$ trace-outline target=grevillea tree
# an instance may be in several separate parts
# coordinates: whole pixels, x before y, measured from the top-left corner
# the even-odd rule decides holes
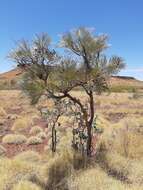
[[[87,140],[86,147],[87,155],[91,156],[92,132],[92,128],[94,120],[95,114],[94,93],[99,94],[108,89],[108,80],[113,74],[117,74],[124,66],[124,62],[121,57],[113,56],[111,58],[107,58],[103,51],[108,47],[107,40],[107,36],[105,35],[96,36],[93,32],[86,28],[79,28],[75,30],[64,34],[60,42],[60,47],[68,50],[67,55],[59,56],[56,51],[51,48],[51,41],[47,34],[43,34],[39,35],[30,43],[23,41],[18,44],[16,48],[11,52],[10,57],[16,62],[19,67],[23,68],[26,72],[22,83],[23,89],[32,99],[32,103],[36,103],[41,96],[44,95],[48,98],[61,101],[63,99],[67,99],[74,104],[75,107],[78,107],[82,116],[82,123],[83,127],[86,131],[87,135]],[[82,99],[76,96],[72,93],[75,89],[79,89],[85,93],[89,101],[85,103]]]

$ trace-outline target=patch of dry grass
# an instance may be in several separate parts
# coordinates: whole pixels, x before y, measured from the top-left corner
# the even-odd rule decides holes
[[[142,120],[140,119],[135,119],[128,118],[121,120],[119,123],[111,125],[109,129],[106,129],[105,133],[103,134],[102,138],[106,145],[107,149],[115,151],[125,157],[128,157],[134,159],[138,159],[142,158],[143,154],[143,139]]]
[[[81,166],[81,159],[80,155],[74,154],[71,149],[72,133],[72,129],[68,127],[71,122],[72,124],[72,118],[66,117],[68,116],[61,117],[61,128],[57,130],[57,152],[53,155],[49,147],[50,146],[45,146],[45,152],[40,155],[36,152],[32,151],[28,151],[21,153],[13,158],[9,159],[0,158],[0,189],[5,190],[5,189],[20,190],[30,190],[30,188],[37,190],[44,190],[49,187],[54,189],[63,190],[63,188],[67,188],[69,190],[107,190],[143,190],[143,159],[143,121],[141,114],[143,111],[141,99],[132,99],[132,94],[124,93],[113,93],[109,95],[105,94],[101,96],[94,96],[96,103],[96,110],[98,114],[97,123],[97,128],[103,129],[103,133],[101,134],[97,143],[97,148],[103,143],[105,150],[105,154],[102,154],[100,165],[96,160],[89,168],[78,167],[76,166]],[[23,119],[28,121],[28,126],[32,126],[36,124],[36,119],[39,119],[39,115],[35,107],[31,107],[28,100],[21,95],[19,91],[13,91],[10,93],[7,91],[3,91],[0,95],[0,106],[5,110],[9,110],[11,107],[16,108],[22,107],[22,111],[14,119],[10,118],[9,119],[17,121]],[[38,131],[31,133],[33,136],[26,141],[27,145],[32,143],[32,145],[41,143],[44,138],[46,133],[47,138],[51,138],[51,131],[48,130],[44,132]],[[114,120],[114,115],[119,113],[127,114],[124,119],[120,118],[118,123],[112,123],[112,121],[106,119],[109,114],[113,114],[113,118]],[[86,101],[85,94],[80,91],[71,92],[76,96],[81,98],[83,102]],[[23,125],[17,125],[15,132],[18,133],[22,133],[29,128],[27,127],[20,127]],[[45,105],[52,109],[52,103],[48,101]],[[5,120],[8,116],[6,112],[0,118]],[[10,142],[15,143],[15,139]],[[128,180],[131,184],[127,184]]]
[[[97,167],[98,168],[88,169],[84,171],[81,171],[75,178],[74,182],[75,189],[77,188],[79,190],[90,190],[94,189],[103,190],[109,189],[107,190],[142,190],[142,187],[138,185],[128,185],[121,182],[113,178],[108,176],[104,171]]]
[[[30,180],[34,176],[38,176],[41,170],[40,167],[30,162],[20,161],[22,160],[16,159],[8,159],[4,158],[6,159],[0,159],[0,188],[1,190],[5,190],[14,188],[16,184],[20,182],[22,180]]]

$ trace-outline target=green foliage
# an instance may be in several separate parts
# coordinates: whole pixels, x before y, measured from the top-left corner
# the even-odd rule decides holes
[[[44,94],[47,98],[51,98],[58,101],[67,98],[74,103],[74,107],[79,107],[82,114],[82,125],[85,125],[88,132],[87,149],[88,154],[90,154],[91,145],[92,137],[91,127],[93,122],[94,116],[94,102],[93,93],[101,94],[104,91],[108,89],[108,85],[107,80],[112,74],[117,74],[124,66],[124,62],[122,58],[117,56],[114,56],[108,59],[104,54],[104,50],[108,47],[107,42],[107,35],[102,35],[98,36],[88,29],[81,27],[71,32],[69,32],[63,35],[61,41],[60,46],[67,49],[71,52],[71,57],[67,56],[58,56],[55,50],[51,50],[50,40],[47,34],[43,34],[38,36],[30,43],[23,41],[18,45],[17,49],[12,52],[10,56],[20,67],[25,69],[26,73],[25,77],[22,84],[23,89],[28,95],[32,100],[32,104],[37,103],[40,97]],[[73,96],[70,92],[80,86],[85,92],[89,99],[88,106],[83,104],[81,100]]]
[[[26,94],[28,95],[31,100],[31,104],[33,104],[37,103],[37,102],[41,96],[44,92],[45,88],[44,84],[42,80],[38,80],[37,78],[37,80],[31,76],[31,74],[28,70],[23,77],[23,81],[21,83],[21,87]]]
[[[96,59],[95,55],[96,55],[100,52],[107,48],[107,43],[106,45],[107,37],[106,35],[96,36],[89,30],[86,28],[79,27],[78,29],[71,32],[69,32],[63,35],[61,42],[61,46],[62,46],[73,52],[78,55],[83,55],[87,54],[87,58],[91,60],[94,59]]]
[[[36,103],[40,97],[42,95],[46,92],[48,97],[56,98],[55,93],[60,93],[65,94],[71,91],[71,90],[80,86],[87,92],[91,91],[95,91],[99,94],[108,88],[106,80],[110,75],[118,73],[124,66],[124,62],[122,58],[115,56],[112,57],[108,60],[106,56],[103,54],[103,50],[108,47],[107,42],[107,36],[105,35],[97,36],[87,28],[77,28],[79,29],[67,33],[63,35],[60,45],[64,48],[70,50],[73,54],[70,59],[67,57],[62,57],[58,56],[55,50],[51,50],[50,45],[50,39],[47,34],[38,35],[31,43],[24,41],[18,44],[17,50],[13,50],[10,56],[19,66],[23,68],[27,71],[25,75],[22,83],[22,87],[27,94],[32,98],[32,103]]]

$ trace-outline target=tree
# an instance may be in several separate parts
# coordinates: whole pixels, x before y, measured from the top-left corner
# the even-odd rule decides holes
[[[82,116],[82,125],[87,134],[87,142],[86,147],[87,155],[91,155],[92,137],[92,130],[95,114],[94,97],[94,93],[100,94],[104,91],[108,89],[108,80],[112,74],[117,74],[124,66],[124,60],[120,57],[114,56],[109,59],[104,55],[104,51],[107,47],[107,36],[103,35],[95,36],[93,32],[86,28],[79,28],[75,30],[67,33],[63,35],[60,44],[61,47],[66,49],[71,52],[70,56],[59,56],[56,51],[51,49],[50,39],[47,34],[37,35],[30,45],[27,41],[23,41],[19,44],[15,50],[13,50],[10,56],[17,64],[17,65],[26,70],[25,77],[23,83],[23,88],[28,95],[32,98],[32,103],[36,103],[41,96],[44,95],[50,98],[57,100],[68,99],[73,103],[75,107],[78,107]],[[88,102],[85,104],[82,100],[77,97],[73,96],[71,92],[77,88],[82,89],[86,94],[88,98]]]

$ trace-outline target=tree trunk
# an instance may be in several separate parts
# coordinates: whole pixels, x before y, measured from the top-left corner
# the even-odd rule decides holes
[[[90,156],[91,156],[92,150],[91,151],[92,147],[92,126],[94,118],[94,104],[93,93],[91,90],[88,94],[90,99],[90,118],[87,124],[87,132],[88,136],[87,143],[87,155]]]
[[[81,111],[83,114],[83,119],[84,119],[87,131],[87,136],[88,134],[87,141],[87,146],[86,144],[87,151],[86,149],[87,153],[87,156],[91,156],[92,140],[92,127],[94,116],[94,107],[93,92],[91,91],[88,92],[86,91],[89,96],[90,102],[90,117],[88,121],[88,113],[87,111],[82,104],[80,100],[76,98],[71,96],[70,94],[66,94],[66,98],[67,97],[72,100],[72,101],[80,106],[81,110]]]
[[[91,130],[92,132],[91,128],[92,129],[91,125],[88,123],[87,130],[88,137],[87,142],[87,156],[91,156],[91,155],[92,149],[91,151],[92,145],[92,135]]]
[[[52,152],[56,152],[56,133],[55,124],[52,128]]]

